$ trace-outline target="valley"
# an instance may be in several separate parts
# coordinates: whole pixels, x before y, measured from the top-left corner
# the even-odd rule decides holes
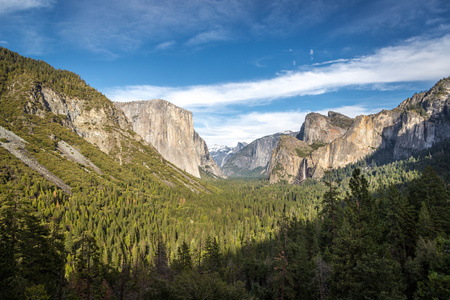
[[[413,95],[391,110],[352,118],[331,111],[327,116],[315,113],[308,114],[299,132],[287,131],[263,137],[247,144],[241,142],[235,147],[216,147],[213,152],[194,129],[192,112],[160,99],[123,103],[113,102],[87,84],[75,73],[55,69],[45,62],[27,58],[4,48],[0,49],[0,299],[22,299],[39,295],[43,299],[310,299],[414,299],[428,297],[443,299],[449,294],[450,168],[450,78],[443,78],[427,91]]]

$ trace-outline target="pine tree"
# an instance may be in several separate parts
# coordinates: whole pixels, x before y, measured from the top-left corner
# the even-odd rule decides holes
[[[327,190],[324,194],[322,202],[322,211],[319,213],[323,220],[321,226],[321,239],[322,249],[333,246],[333,241],[336,237],[340,216],[339,197],[339,193],[336,186],[333,183],[330,172],[328,172],[328,176],[329,180],[325,182]]]

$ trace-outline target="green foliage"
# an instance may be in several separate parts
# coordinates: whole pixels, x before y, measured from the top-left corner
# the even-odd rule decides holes
[[[309,156],[312,151],[308,149],[304,150],[306,149],[295,148],[296,153],[299,157],[304,158]]]

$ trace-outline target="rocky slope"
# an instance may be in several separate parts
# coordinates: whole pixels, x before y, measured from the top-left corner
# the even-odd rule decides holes
[[[238,142],[236,146],[237,147],[230,147],[223,145],[215,145],[209,149],[211,156],[219,167],[222,168],[229,159],[235,154],[249,144],[242,142]]]
[[[213,160],[203,139],[194,131],[192,112],[183,109],[163,100],[151,100],[149,101],[137,101],[125,103],[116,103],[116,106],[122,110],[132,125],[133,130],[146,141],[153,145],[162,156],[179,168],[197,177],[200,177],[199,166],[206,172],[218,177],[224,177],[223,173]]]
[[[177,169],[160,155],[156,149],[134,132],[125,114],[103,95],[88,85],[77,75],[68,71],[55,69],[46,63],[21,56],[4,48],[0,48],[0,125],[6,135],[2,137],[2,147],[67,193],[77,186],[76,180],[83,181],[85,176],[116,184],[129,180],[145,177],[153,186],[176,187],[187,188],[196,192],[205,190],[203,183]],[[13,134],[19,138],[12,140]]]
[[[339,137],[311,152],[309,156],[305,158],[305,162],[296,162],[295,170],[299,168],[302,163],[307,165],[307,174],[312,177],[321,177],[325,169],[343,167],[364,158],[378,150],[383,151],[393,160],[407,157],[416,152],[429,148],[435,143],[450,137],[450,77],[440,81],[427,92],[416,94],[402,102],[397,108],[390,110],[384,110],[376,114],[367,116],[363,115],[357,117],[345,133]],[[327,134],[323,137],[318,134],[309,135],[309,141],[320,140],[325,141],[331,137]],[[304,136],[307,136],[308,129],[314,122],[304,123]],[[271,182],[277,182],[277,178],[273,172],[268,174]],[[282,165],[283,169],[290,170],[292,166]],[[289,176],[296,176],[295,171],[291,171]],[[278,156],[274,153],[273,157]],[[319,117],[316,119],[324,119]]]
[[[267,174],[267,170],[272,153],[272,151],[276,146],[281,136],[286,135],[296,136],[298,132],[287,131],[285,132],[266,136],[256,140],[244,147],[230,158],[225,164],[222,169],[227,176],[244,177],[262,176]]]
[[[111,103],[106,100],[102,105],[97,105],[93,106],[90,100],[74,97],[70,97],[43,85],[38,84],[33,86],[30,92],[29,100],[24,108],[25,113],[38,116],[44,118],[50,114],[62,116],[62,121],[65,126],[71,129],[89,142],[95,145],[102,151],[108,154],[114,153],[121,161],[125,158],[120,152],[121,145],[125,138],[137,141],[142,141],[141,138],[133,134],[131,125],[127,120],[124,114]]]

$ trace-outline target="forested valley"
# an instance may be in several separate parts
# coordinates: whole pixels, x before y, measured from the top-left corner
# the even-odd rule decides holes
[[[218,181],[214,192],[200,194],[168,188],[157,189],[143,179],[114,185],[94,181],[80,182],[78,191],[69,197],[29,170],[3,149],[1,165],[1,299],[161,299],[416,299],[447,299],[449,294],[450,242],[448,236],[449,230],[448,153],[442,151],[447,144],[421,156],[381,166],[368,165],[365,161],[330,173],[321,182],[309,180],[301,186],[268,185],[263,181]],[[432,168],[447,176],[441,178]]]
[[[308,179],[298,186],[282,183],[269,185],[266,179],[238,180],[196,179],[171,167],[150,147],[134,142],[122,142],[107,155],[67,126],[66,117],[49,113],[34,115],[23,111],[39,111],[30,105],[29,91],[37,86],[46,86],[62,94],[89,99],[90,107],[108,108],[108,100],[72,73],[54,69],[45,63],[24,58],[3,49],[0,64],[0,126],[27,140],[25,151],[72,188],[70,193],[64,192],[5,149],[0,146],[0,299],[450,299],[450,170],[449,141],[442,142],[405,160],[391,161],[389,153],[379,152],[353,165],[330,171],[320,180]],[[70,144],[100,169],[101,173],[64,157],[57,148],[60,140]],[[108,125],[106,132],[124,132]],[[2,145],[13,142],[2,137]]]

